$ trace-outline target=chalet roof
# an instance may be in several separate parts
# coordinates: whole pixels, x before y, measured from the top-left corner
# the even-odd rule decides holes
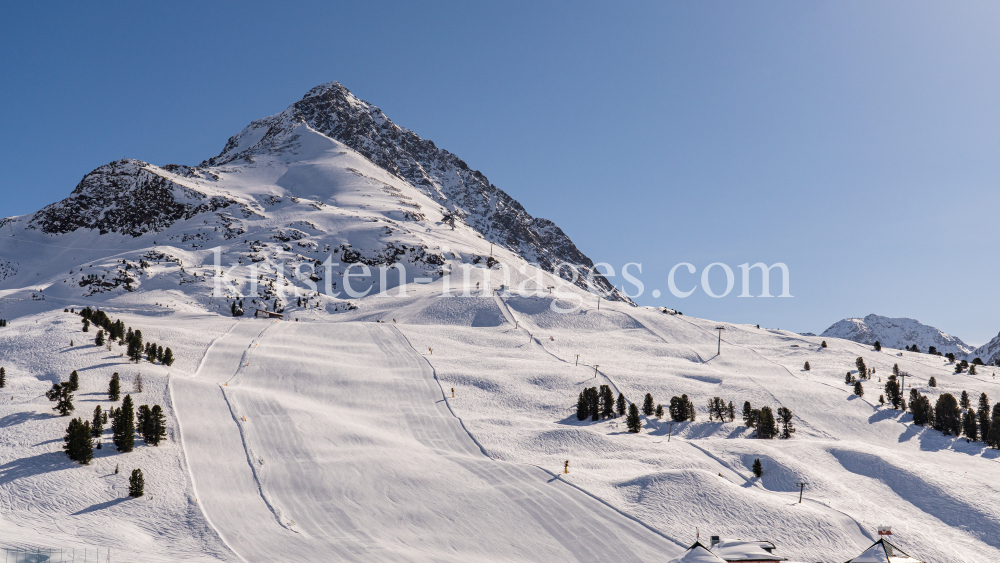
[[[667,563],[727,563],[722,559],[710,551],[703,545],[699,542],[695,542],[684,554],[677,558],[671,560]]]
[[[711,548],[712,552],[728,562],[741,561],[783,561],[787,559],[771,553],[775,548],[774,544],[768,541],[752,541],[723,539]]]
[[[924,562],[910,556],[884,538],[877,541],[860,555],[847,561],[846,563],[922,563]]]

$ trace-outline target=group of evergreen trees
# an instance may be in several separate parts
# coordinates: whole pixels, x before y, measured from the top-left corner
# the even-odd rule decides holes
[[[90,423],[79,418],[75,418],[69,423],[66,434],[64,437],[64,449],[70,459],[84,465],[89,464],[93,457],[93,448],[92,429]]]
[[[0,328],[5,327],[7,326],[8,322],[8,321],[4,319],[0,319]]]
[[[725,401],[719,397],[714,397],[708,400],[709,421],[717,420],[723,422],[727,421],[732,422],[735,420],[735,409],[731,400],[727,405]]]
[[[151,410],[148,405],[143,405],[139,407],[137,419],[137,427],[146,444],[154,446],[158,446],[160,442],[166,435],[165,428],[165,418],[160,405],[154,405]]]
[[[669,412],[671,419],[676,422],[687,421],[687,420],[694,421],[696,418],[696,411],[693,403],[685,393],[680,397],[675,396],[671,398],[669,405]]]
[[[101,328],[95,338],[95,345],[101,346],[108,342],[116,342],[126,346],[126,355],[132,362],[139,363],[144,357],[151,362],[160,362],[169,367],[174,361],[172,350],[152,343],[143,343],[143,338],[140,330],[133,331],[131,327],[126,328],[121,320],[112,321],[104,311],[87,307],[79,312],[84,321],[84,332],[87,332],[91,323]]]
[[[964,436],[971,442],[981,441],[995,449],[1000,449],[1000,403],[991,407],[987,394],[982,392],[975,410],[967,392],[963,391],[958,401],[950,392],[940,395],[933,406],[927,396],[915,389],[911,389],[909,399],[909,409],[913,417],[913,423],[920,426],[930,426],[946,435]]]
[[[624,414],[626,402],[623,395],[619,394],[617,404],[609,385],[601,385],[599,390],[595,387],[586,388],[580,394],[578,399],[577,416],[580,421],[589,418],[594,421],[604,418],[613,418]]]
[[[794,416],[791,410],[785,407],[779,407],[777,412],[781,425],[780,430],[774,413],[768,405],[758,409],[753,409],[750,402],[746,401],[743,407],[742,417],[745,425],[755,429],[755,437],[759,439],[771,439],[777,436],[788,440],[795,431],[793,421]]]
[[[6,374],[5,369],[4,367],[0,367],[0,388],[4,388],[6,385]]]

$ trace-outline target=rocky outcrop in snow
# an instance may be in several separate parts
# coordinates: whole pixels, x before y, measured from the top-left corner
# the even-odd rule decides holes
[[[916,344],[922,352],[926,352],[930,346],[935,346],[938,352],[945,354],[950,352],[961,358],[965,357],[974,349],[960,339],[945,333],[936,328],[923,324],[916,320],[907,318],[892,318],[871,314],[863,318],[847,318],[833,324],[820,335],[824,337],[840,338],[866,344],[873,344],[877,341],[884,347],[900,349]]]

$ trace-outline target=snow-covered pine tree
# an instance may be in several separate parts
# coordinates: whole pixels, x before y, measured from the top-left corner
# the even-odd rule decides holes
[[[853,393],[859,397],[863,397],[864,393],[864,391],[863,386],[861,381],[857,381],[854,385]]]
[[[629,407],[628,417],[627,417],[626,421],[628,432],[633,433],[639,433],[641,429],[641,421],[638,409],[636,405],[633,402]]]
[[[755,477],[759,478],[762,477],[763,473],[762,465],[759,458],[756,458],[752,466],[752,471]]]
[[[91,432],[93,436],[99,439],[102,435],[105,416],[100,405],[97,405],[94,410],[93,419],[91,423]]]
[[[619,416],[624,416],[627,411],[627,402],[624,397],[623,393],[619,393],[618,397],[616,401],[616,411]]]
[[[119,452],[127,453],[132,451],[134,447],[135,433],[135,421],[134,416],[133,403],[130,395],[126,395],[123,401],[122,406],[117,412],[115,417],[114,432],[114,436],[113,440]]]
[[[138,468],[133,470],[129,479],[129,496],[135,498],[140,497],[144,495],[144,477],[141,469]]]
[[[644,398],[642,410],[643,414],[648,417],[653,415],[655,409],[653,397],[650,393],[647,393]]]
[[[134,392],[139,393],[143,392],[143,380],[141,374],[141,372],[137,372],[135,377],[133,383]]]
[[[120,397],[120,381],[119,374],[117,372],[113,373],[113,374],[109,383],[109,389],[108,394],[109,400],[114,401],[118,401]]]

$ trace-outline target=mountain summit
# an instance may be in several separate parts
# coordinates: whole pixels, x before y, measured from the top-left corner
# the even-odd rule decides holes
[[[836,322],[819,335],[823,337],[841,338],[865,344],[873,344],[877,341],[884,347],[902,349],[908,346],[917,345],[921,351],[926,352],[931,345],[943,354],[952,352],[961,359],[973,351],[973,347],[965,343],[960,339],[931,326],[925,325],[916,320],[907,318],[892,318],[871,314],[863,318],[849,318]]]
[[[520,204],[455,155],[391,121],[379,108],[358,98],[338,82],[316,86],[283,112],[255,121],[229,139],[221,153],[196,166],[154,165],[129,158],[112,162],[87,174],[69,197],[34,214],[0,221],[12,235],[0,243],[0,284],[20,273],[35,278],[46,274],[54,259],[44,260],[31,250],[87,247],[88,252],[66,254],[74,260],[102,260],[109,255],[90,252],[101,247],[114,251],[119,265],[127,254],[166,256],[180,264],[179,249],[201,254],[187,257],[186,264],[206,263],[208,250],[215,247],[244,264],[309,263],[317,267],[329,253],[342,263],[382,266],[404,263],[420,267],[425,275],[442,276],[461,264],[495,265],[495,256],[517,270],[527,262],[614,301],[632,302],[603,276],[595,276],[591,288],[585,279],[593,264],[553,222],[531,216]],[[137,288],[144,276],[131,276],[135,282],[114,287]],[[119,271],[106,271],[104,276],[119,279],[129,277]],[[78,287],[81,280],[73,277],[66,287]]]

